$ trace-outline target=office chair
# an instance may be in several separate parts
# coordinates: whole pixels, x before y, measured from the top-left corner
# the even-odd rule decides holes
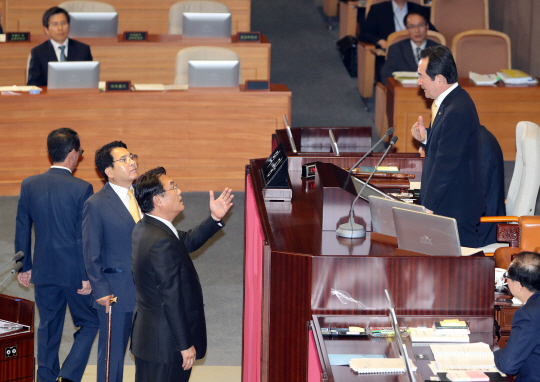
[[[116,8],[109,4],[101,2],[93,1],[84,1],[69,1],[63,2],[57,6],[64,9],[69,12],[116,12]]]
[[[188,0],[186,1],[181,1],[172,5],[169,12],[169,34],[182,34],[183,30],[183,13],[187,12],[204,13],[230,13],[230,8],[226,5],[215,1],[203,0]]]
[[[189,69],[189,61],[193,60],[204,61],[219,61],[223,60],[228,61],[236,60],[240,61],[239,55],[235,52],[229,49],[218,47],[199,46],[195,47],[191,47],[180,50],[176,56],[175,75],[174,84],[187,85],[189,79],[188,75]],[[241,71],[240,69],[239,82],[241,84]]]

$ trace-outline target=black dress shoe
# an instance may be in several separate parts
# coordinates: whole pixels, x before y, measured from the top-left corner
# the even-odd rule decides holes
[[[60,376],[56,379],[56,382],[75,382],[67,378]]]

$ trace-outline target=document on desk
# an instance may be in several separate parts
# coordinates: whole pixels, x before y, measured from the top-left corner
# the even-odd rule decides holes
[[[430,344],[431,350],[434,356],[455,355],[492,355],[492,352],[488,344],[480,342],[479,343],[461,344]]]
[[[435,361],[438,370],[444,369],[447,370],[475,370],[495,367],[494,357],[492,353],[489,355],[440,355],[435,357]]]
[[[365,358],[386,358],[386,355],[380,354],[328,354],[329,361],[331,366],[344,366],[349,365],[352,359]]]
[[[437,334],[433,328],[412,328],[410,336],[412,342],[469,342],[469,335],[465,334],[456,335],[446,334]]]
[[[461,256],[470,256],[474,254],[478,253],[482,251],[482,249],[476,248],[465,247],[461,246]]]
[[[359,359],[352,359],[350,362],[350,366],[355,372],[363,374],[374,373],[402,373],[406,372],[406,369],[404,359],[400,358],[363,358]],[[416,371],[416,367],[409,358],[409,361],[412,366],[413,371]]]

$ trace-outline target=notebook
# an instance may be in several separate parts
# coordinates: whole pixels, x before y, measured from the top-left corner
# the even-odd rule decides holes
[[[399,249],[421,253],[434,256],[449,256],[453,257],[468,256],[482,251],[475,248],[461,247],[460,244],[456,220],[452,218],[393,207],[393,213],[397,240]]]
[[[392,208],[397,207],[409,210],[421,212],[425,212],[425,207],[420,205],[410,204],[403,202],[370,195],[368,197],[372,223],[372,231],[375,232],[395,237],[396,233]]]

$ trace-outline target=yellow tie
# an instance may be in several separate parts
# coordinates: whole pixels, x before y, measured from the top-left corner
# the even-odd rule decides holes
[[[438,108],[435,102],[434,100],[431,106],[431,113],[432,111],[431,120],[431,125],[433,125],[433,123],[437,114]]]
[[[132,189],[128,189],[129,203],[129,211],[135,222],[136,223],[141,219],[137,203],[135,199],[134,194]]]

